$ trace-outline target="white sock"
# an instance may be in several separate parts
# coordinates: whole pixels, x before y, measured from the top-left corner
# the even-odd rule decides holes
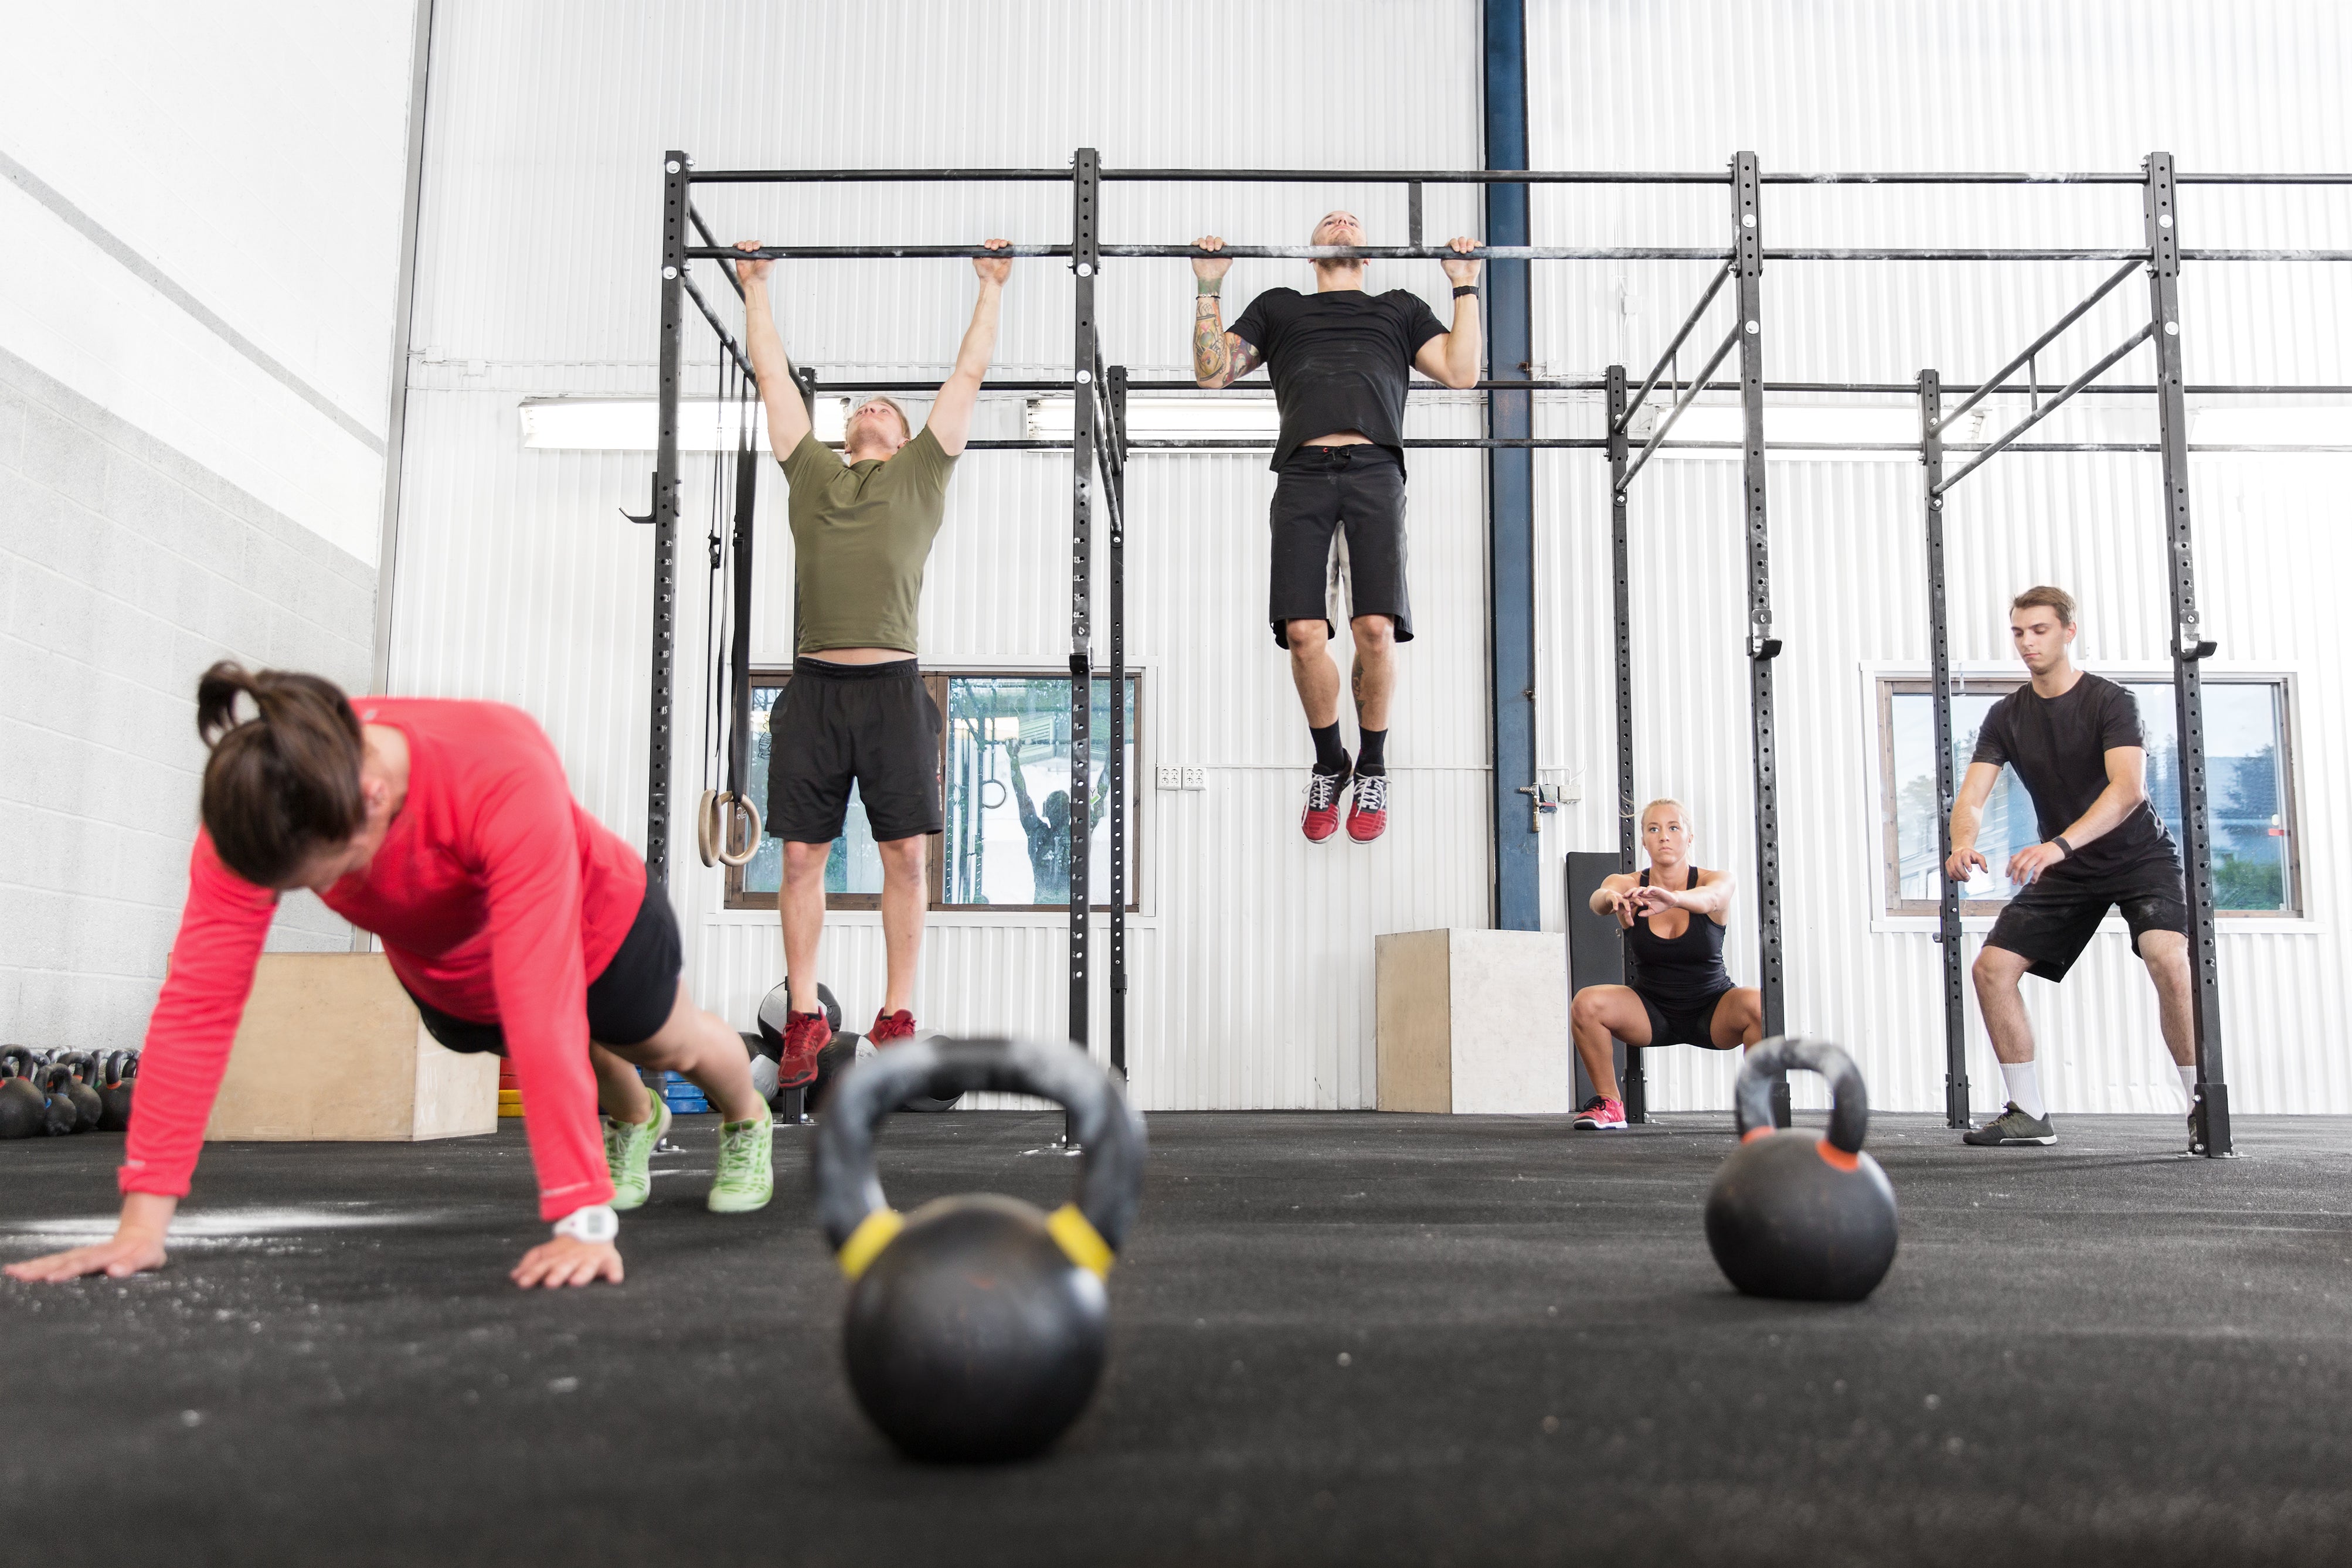
[[[2196,1082],[2197,1068],[2193,1065],[2176,1065],[2179,1073],[2186,1102],[2192,1109],[2197,1101]]]
[[[2046,1119],[2047,1110],[2037,1078],[2035,1062],[2029,1061],[2016,1064],[2002,1063],[2001,1068],[2009,1100],[2035,1121]]]

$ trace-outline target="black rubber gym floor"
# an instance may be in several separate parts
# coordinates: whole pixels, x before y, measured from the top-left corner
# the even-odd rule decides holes
[[[0,1286],[0,1495],[10,1500],[0,1560],[26,1563],[2344,1563],[2352,1552],[2352,1122],[2242,1119],[2240,1160],[2189,1160],[2176,1118],[2064,1119],[2054,1150],[1966,1150],[1930,1118],[1879,1117],[1871,1141],[1903,1203],[1903,1251],[1874,1299],[1849,1308],[1759,1302],[1731,1292],[1705,1250],[1699,1205],[1730,1139],[1726,1117],[1691,1115],[1622,1135],[1571,1134],[1553,1121],[1348,1114],[1159,1114],[1143,1216],[1113,1278],[1113,1360],[1094,1407],[1047,1458],[1010,1469],[928,1469],[898,1459],[853,1406],[836,1356],[842,1284],[811,1223],[802,1131],[779,1133],[779,1199],[764,1215],[727,1220],[701,1209],[713,1127],[682,1120],[649,1207],[625,1221],[626,1286],[526,1296],[503,1275],[539,1236],[520,1134],[425,1145],[211,1145],[171,1270],[125,1282]],[[1055,1131],[1058,1117],[898,1116],[881,1145],[893,1202],[983,1188],[1058,1202],[1068,1166],[1019,1155]],[[110,1213],[115,1136],[0,1145],[0,1253],[25,1257]]]

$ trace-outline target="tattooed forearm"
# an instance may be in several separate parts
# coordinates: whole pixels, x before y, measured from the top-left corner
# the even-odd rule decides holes
[[[1196,382],[1206,386],[1223,385],[1228,378],[1228,357],[1225,332],[1222,322],[1219,298],[1211,293],[1198,296],[1192,348]]]

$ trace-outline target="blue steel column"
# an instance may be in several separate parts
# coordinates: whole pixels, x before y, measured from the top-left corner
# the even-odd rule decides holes
[[[1489,450],[1489,553],[1490,695],[1493,760],[1491,816],[1496,883],[1494,923],[1497,929],[1538,929],[1541,869],[1537,817],[1525,789],[1536,783],[1532,450],[1495,448]],[[1485,0],[1485,146],[1487,169],[1527,168],[1524,0]],[[1532,359],[1528,261],[1491,259],[1486,267],[1485,304],[1491,373],[1496,380],[1525,380]],[[1524,184],[1486,185],[1486,243],[1501,246],[1528,245],[1528,197]],[[1531,434],[1531,394],[1520,390],[1489,392],[1488,425],[1493,437],[1525,437]]]

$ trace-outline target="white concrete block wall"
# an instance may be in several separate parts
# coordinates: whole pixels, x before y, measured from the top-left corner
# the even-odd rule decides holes
[[[184,890],[204,751],[194,727],[194,677],[215,658],[310,669],[362,690],[369,675],[374,570],[132,425],[0,350],[0,1040],[41,1047],[110,1048],[137,1044],[163,971]],[[288,898],[272,936],[273,948],[347,947],[349,928],[306,894]]]

